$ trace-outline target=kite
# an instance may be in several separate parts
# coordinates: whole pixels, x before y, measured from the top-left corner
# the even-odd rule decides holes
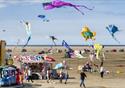
[[[79,7],[83,7],[89,10],[94,10],[92,9],[91,9],[83,5],[77,5],[67,2],[65,2],[61,0],[54,0],[50,2],[43,3],[43,6],[44,10],[48,10],[56,8],[60,8],[65,6],[72,7],[78,11],[83,15],[84,15],[84,11],[83,13],[79,8]]]
[[[104,47],[103,45],[96,43],[98,44],[94,44],[94,46],[91,46],[94,48],[96,55],[96,59],[99,59],[99,56],[101,52]]]
[[[58,39],[54,36],[49,36],[52,41],[56,47],[56,43],[55,40],[56,40]]]
[[[75,50],[74,53],[75,57],[80,58],[87,58],[85,57],[78,52],[80,51]]]
[[[49,22],[49,20],[47,19],[45,15],[39,15],[37,16],[43,20],[43,22]]]
[[[73,52],[73,51],[64,39],[62,42],[62,46],[66,47],[68,50],[68,51]]]
[[[118,27],[114,25],[110,25],[105,28],[109,31],[109,32],[113,38],[113,39],[119,43],[120,43],[115,37],[115,33],[119,31]]]
[[[31,29],[30,31],[31,27],[31,26],[29,22],[20,21],[25,27],[26,33],[27,31],[28,38],[26,44],[25,43],[24,47],[27,46],[29,41],[30,41],[31,37]]]
[[[95,40],[94,36],[95,37],[96,36],[96,32],[91,32],[89,28],[86,26],[82,28],[81,35],[84,37],[86,41],[89,39]]]
[[[2,31],[5,32],[7,31],[3,29]]]

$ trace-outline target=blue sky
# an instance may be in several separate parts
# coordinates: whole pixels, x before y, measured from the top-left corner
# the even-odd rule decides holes
[[[22,20],[29,21],[31,24],[32,38],[29,43],[29,45],[33,44],[38,45],[52,44],[52,42],[47,36],[53,35],[57,37],[59,39],[55,42],[58,44],[61,44],[62,40],[66,40],[68,44],[77,45],[86,45],[95,43],[99,43],[107,45],[119,45],[110,35],[108,31],[107,31],[105,27],[110,24],[113,24],[119,27],[120,32],[115,33],[116,38],[120,41],[120,45],[125,45],[125,8],[125,1],[123,0],[62,0],[65,1],[70,2],[74,4],[81,5],[85,5],[90,8],[94,7],[93,11],[90,11],[84,8],[80,8],[85,14],[86,15],[82,15],[72,7],[66,7],[58,8],[50,10],[44,10],[42,6],[42,3],[46,0],[0,0],[0,39],[6,40],[7,44],[9,45],[16,44],[18,40],[20,40],[19,44],[25,44],[27,37],[24,26],[19,22]],[[91,29],[89,30],[94,31],[97,33],[95,42],[90,40],[86,42],[82,36],[81,37],[80,32],[81,30],[84,25],[86,25]],[[39,14],[46,15],[50,22],[44,22],[39,18],[36,16],[41,15]],[[1,31],[3,30],[7,30],[5,32]]]

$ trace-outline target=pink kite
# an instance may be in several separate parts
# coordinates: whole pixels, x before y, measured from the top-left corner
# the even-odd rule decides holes
[[[56,8],[60,8],[66,6],[72,7],[76,9],[78,11],[83,15],[84,15],[84,11],[83,13],[78,7],[83,7],[89,10],[93,10],[83,5],[77,5],[67,2],[66,2],[59,0],[54,0],[51,2],[43,3],[43,8],[46,10],[48,10]]]

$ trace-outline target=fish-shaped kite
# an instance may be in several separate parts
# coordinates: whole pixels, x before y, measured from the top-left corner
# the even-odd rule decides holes
[[[96,32],[91,32],[89,28],[89,27],[86,26],[82,28],[81,34],[87,42],[88,38],[89,39],[95,40]]]

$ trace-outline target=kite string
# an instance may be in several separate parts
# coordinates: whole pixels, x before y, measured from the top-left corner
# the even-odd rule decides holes
[[[88,6],[82,5],[74,5],[77,7],[83,7],[89,10],[93,10],[94,8],[95,7],[91,8],[86,7]]]
[[[120,41],[119,41],[114,37],[113,36],[114,40],[116,40],[120,45]]]
[[[84,11],[83,13],[79,8],[76,8],[78,7],[74,5],[71,7],[73,7],[83,15],[84,15]]]
[[[13,48],[13,54],[15,54],[14,50],[15,52],[16,50],[16,49],[20,42],[20,39],[18,39],[15,47]]]

